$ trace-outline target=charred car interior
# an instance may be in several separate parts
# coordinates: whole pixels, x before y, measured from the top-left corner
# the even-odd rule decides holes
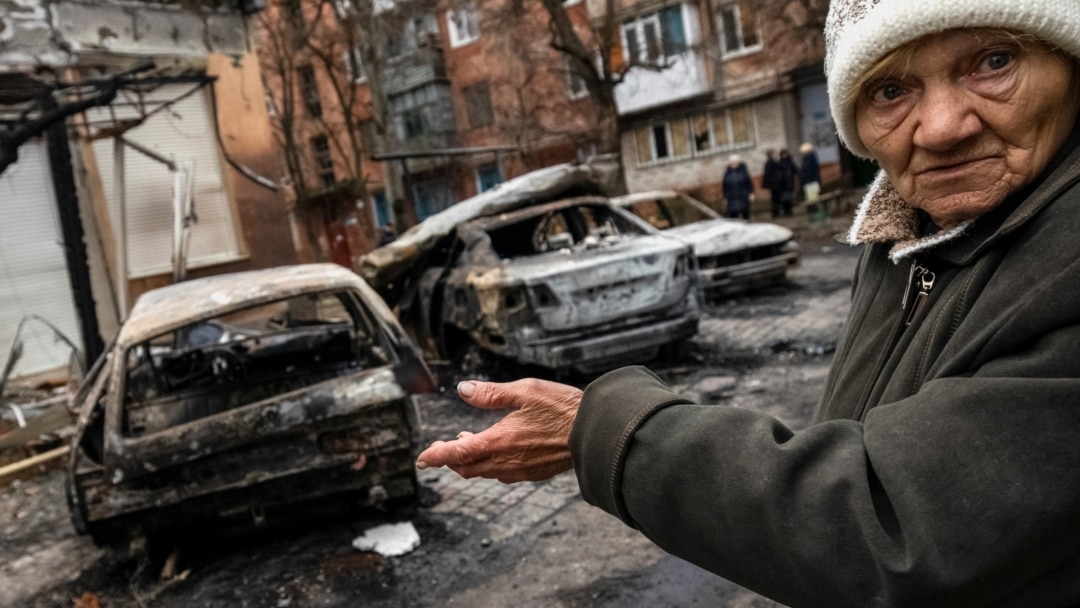
[[[178,523],[238,518],[259,523],[275,511],[337,496],[363,506],[417,494],[413,461],[420,447],[419,414],[412,395],[433,390],[435,382],[418,352],[379,297],[353,273],[332,265],[305,265],[200,279],[150,292],[140,298],[102,364],[98,365],[77,397],[80,414],[69,471],[68,496],[76,528],[104,541],[136,528],[165,529]]]

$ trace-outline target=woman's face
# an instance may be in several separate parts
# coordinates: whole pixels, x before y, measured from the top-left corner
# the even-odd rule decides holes
[[[1039,175],[1068,136],[1080,109],[1080,99],[1074,79],[1074,65],[1066,55],[1030,41],[1023,42],[1002,33],[974,30],[953,30],[920,38],[902,72],[869,79],[856,101],[856,124],[859,137],[908,203],[929,213],[938,225],[947,227],[984,214]]]

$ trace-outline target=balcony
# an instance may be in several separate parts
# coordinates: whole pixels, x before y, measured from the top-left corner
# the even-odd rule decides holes
[[[689,50],[670,58],[668,66],[660,71],[634,67],[626,75],[624,81],[614,90],[619,114],[625,115],[685,100],[709,93],[711,89],[705,60],[701,52]]]
[[[387,96],[394,96],[417,88],[429,83],[447,80],[445,64],[441,48],[433,42],[417,48],[412,52],[390,59],[384,69],[384,76]]]

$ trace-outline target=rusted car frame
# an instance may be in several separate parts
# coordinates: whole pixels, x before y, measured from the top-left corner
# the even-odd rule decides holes
[[[135,528],[154,530],[213,520],[241,519],[258,523],[276,511],[340,496],[363,506],[417,494],[414,460],[421,446],[419,412],[413,395],[434,390],[435,383],[419,352],[377,294],[353,273],[332,264],[294,266],[200,279],[149,292],[139,299],[113,345],[78,395],[80,412],[69,468],[67,492],[75,528],[102,541]]]
[[[611,199],[612,203],[633,213],[666,235],[690,244],[694,248],[701,285],[707,299],[715,299],[776,284],[786,280],[788,271],[799,266],[801,262],[801,251],[790,229],[771,223],[753,222],[723,218],[718,213],[694,198],[680,192],[663,190],[636,193]]]

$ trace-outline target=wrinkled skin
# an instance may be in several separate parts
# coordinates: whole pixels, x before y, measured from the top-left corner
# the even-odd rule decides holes
[[[949,227],[985,214],[1040,174],[1069,135],[1080,105],[1076,61],[1044,44],[999,32],[980,30],[952,30],[919,38],[902,72],[871,75],[856,102],[856,125],[859,138],[907,203],[928,213],[940,227]]]
[[[464,381],[458,385],[458,393],[465,402],[484,409],[511,409],[510,413],[490,428],[478,433],[463,431],[452,442],[436,441],[418,456],[418,469],[446,466],[465,478],[481,477],[499,480],[504,483],[545,480],[572,468],[569,444],[569,437],[583,393],[575,387],[537,379],[524,379],[506,383]]]

